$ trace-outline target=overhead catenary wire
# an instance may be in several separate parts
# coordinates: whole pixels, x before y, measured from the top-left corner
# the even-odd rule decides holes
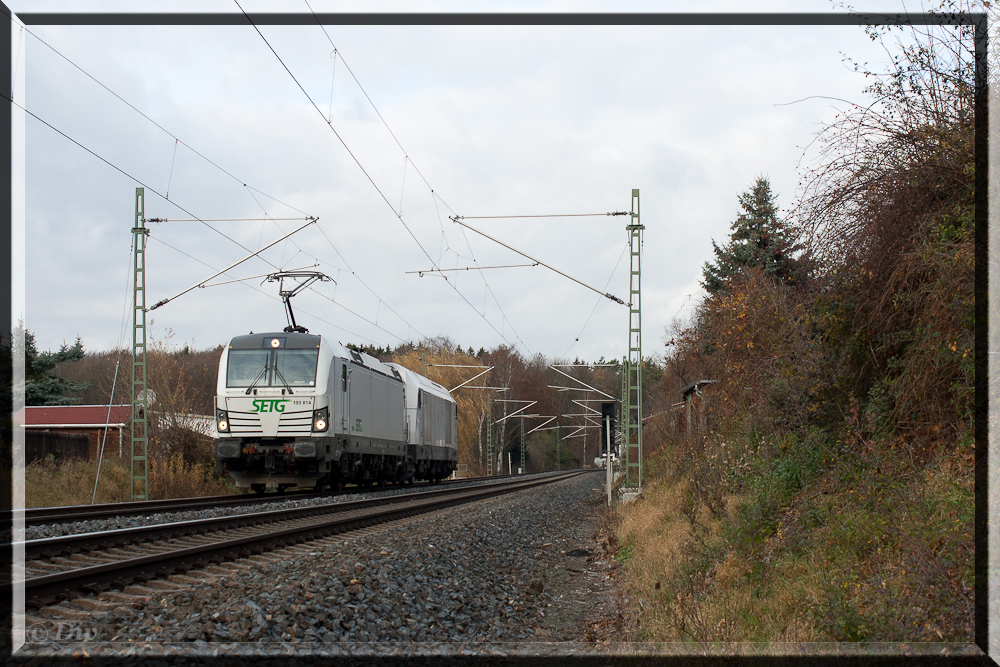
[[[1,97],[65,138],[120,173],[144,188],[168,202],[207,227],[245,250],[249,250],[237,241],[208,224],[185,208],[177,203],[166,198],[164,194],[151,187],[136,177],[89,148],[53,125],[7,96],[0,95]]]
[[[201,288],[206,288],[219,286],[259,278],[266,277],[273,274],[273,272],[251,276],[206,285],[204,284],[198,286]],[[287,269],[287,271],[303,271],[312,268],[319,267],[318,263],[292,269]]]
[[[243,220],[247,221],[288,220],[300,220],[309,218],[303,211],[280,200],[264,192],[245,183],[240,179],[190,146],[171,132],[154,121],[147,115],[84,70],[48,44],[39,38],[38,39],[54,52],[99,85],[139,114],[144,118],[175,139],[175,147],[177,142],[186,147],[231,178],[243,185],[257,204],[266,214],[266,210],[254,194],[255,193],[266,197],[290,209],[303,214],[306,217],[300,218],[275,218],[271,216],[263,218],[223,218],[217,219],[199,218],[195,217],[188,219],[171,219],[165,218],[151,220],[156,222],[179,221],[197,221],[202,223],[212,221],[238,221]],[[424,339],[428,338],[423,334],[396,311],[369,286],[356,272],[352,270],[352,274],[361,282],[363,286],[405,324]],[[337,301],[333,301],[339,306],[343,308],[353,315],[371,324],[371,320],[366,319]],[[318,224],[317,227],[333,248],[343,260],[343,256],[330,241],[324,230]],[[398,340],[404,341],[404,339],[381,327],[377,327],[381,330],[384,331]],[[159,194],[156,190],[140,183],[146,187],[155,194]],[[276,269],[280,268],[269,261],[263,260]],[[241,244],[237,243],[240,247],[249,252],[249,249]],[[320,261],[317,257],[310,255],[314,260]],[[295,243],[291,241],[296,248],[301,251]],[[211,228],[218,233],[222,233],[213,228]],[[324,295],[320,294],[325,298],[329,298]],[[166,199],[166,195],[161,195]]]
[[[151,218],[146,220],[146,222],[160,223],[175,222],[217,222],[240,221],[270,221],[274,220],[283,221],[291,221],[308,220],[309,216],[304,217],[284,218],[263,217],[265,218]]]
[[[505,313],[496,296],[482,272],[481,270],[479,274],[483,281],[488,294],[493,297],[494,302],[499,310],[504,321],[510,324],[510,320],[507,318]],[[478,261],[466,234],[464,228],[460,227],[462,234],[462,236],[469,250],[471,257],[470,259],[478,266]],[[521,342],[524,348],[531,354],[529,348],[524,344],[523,340],[514,328],[511,322],[511,328],[517,340]],[[441,199],[441,202],[446,206],[455,214],[454,210]],[[456,256],[459,256],[456,251]],[[485,310],[485,303],[484,305],[484,312]],[[484,313],[484,320],[485,318],[485,311]]]
[[[339,53],[335,44],[309,3],[309,0],[304,0],[307,6],[332,47],[334,48],[334,51],[340,55],[340,59],[344,66],[348,71],[380,120],[401,151],[404,155],[404,157],[430,191],[432,198],[435,204],[435,210],[438,211],[439,223],[440,221],[440,213],[437,208],[437,200],[440,200],[452,213],[456,213],[434,190],[417,166],[409,157],[409,155],[386,121],[377,108],[351,68],[344,58],[342,53]],[[520,344],[530,355],[531,351],[524,342],[512,325],[503,310],[497,298],[485,277],[480,272],[480,276],[486,286],[487,291],[489,292],[501,313],[503,320],[510,324],[516,340],[521,343]],[[449,285],[458,294],[465,300],[467,304],[475,310],[475,308],[472,304],[458,289],[456,285],[448,281]],[[502,332],[498,331],[494,325],[485,317],[485,311],[482,315],[482,317],[493,330],[500,335],[503,340],[507,341]],[[438,263],[435,263],[432,259],[432,265],[437,269],[444,252],[439,253]],[[442,236],[444,240],[445,245],[447,245],[447,239],[444,233],[443,225],[441,225]],[[424,254],[427,255],[427,253],[421,245],[421,250],[424,250]],[[401,209],[399,214],[402,223],[401,213]],[[466,242],[468,245],[468,241],[466,238]],[[404,179],[405,177],[405,170],[404,172]],[[420,245],[418,240],[417,243]],[[415,236],[414,239],[416,241]],[[475,262],[474,257],[473,260]]]
[[[575,345],[583,334],[601,302],[602,302],[600,296],[595,303],[595,305],[580,331],[562,356],[565,357]],[[606,290],[617,271],[625,252],[629,249],[629,245],[627,242],[624,246],[619,258],[607,281],[604,289]]]
[[[247,21],[251,25],[274,55],[285,70],[321,117],[347,152],[348,154],[369,181],[379,195],[394,214],[420,249],[436,269],[438,265],[424,247],[400,214],[393,206],[357,157],[350,148],[345,141],[333,126],[331,121],[324,117],[321,110],[312,98],[276,51],[240,4],[238,0],[234,0],[234,2],[243,14]],[[483,317],[484,321],[504,340],[509,343],[503,333],[496,328],[487,318]],[[452,287],[459,296],[471,307],[475,310],[475,306],[466,297],[452,285]],[[418,169],[414,165],[414,170],[429,187],[426,180]],[[389,130],[397,144],[402,148],[395,136],[389,128]],[[345,61],[345,65],[350,73],[351,70]],[[382,114],[378,114],[380,118]],[[342,53],[341,60],[343,61]]]
[[[435,273],[455,271],[485,270],[490,269],[518,268],[539,266],[538,262],[531,264],[506,265],[490,266],[460,267],[445,269],[428,269],[416,271],[408,271],[404,273],[411,274],[416,273],[422,275],[425,273]]]
[[[340,330],[348,334],[362,339],[374,344],[376,341],[363,335],[347,329],[322,318],[299,307],[298,311],[310,316],[317,320]],[[150,237],[150,239],[163,245],[213,270],[217,270],[216,267],[175,247],[164,241],[155,237]],[[280,298],[257,287],[248,284],[244,281],[237,281],[242,285],[274,301],[281,302]],[[357,316],[358,315],[341,304],[337,303],[338,306]],[[390,332],[385,332],[394,335]]]
[[[169,192],[170,186],[172,182],[172,176],[176,160],[177,149],[179,140],[175,139],[172,161],[171,162],[170,173],[168,178],[168,182],[166,190],[166,199],[169,199]]]
[[[280,204],[305,215],[304,212],[264,192],[252,187],[181,139],[175,134],[158,123],[156,121],[88,72],[29,29],[25,28],[26,32],[99,86],[172,138],[178,143],[247,189],[252,190]]]
[[[599,217],[628,215],[628,212],[624,211],[620,212],[593,213],[575,214],[549,214],[527,215],[506,215],[484,216],[454,216],[459,219],[502,219],[525,218],[544,218],[567,217]]]
[[[383,117],[349,65],[343,57],[343,54],[339,54],[341,60],[378,117],[403,154],[405,160],[407,160],[419,177],[430,191],[440,221],[440,212],[437,207],[437,200],[440,200],[452,213],[456,213],[434,190],[417,166],[409,157],[410,156]],[[485,276],[480,271],[480,277],[483,281],[487,291],[492,298],[500,311],[501,315],[503,321],[510,325],[515,338],[530,355],[531,351],[517,332],[513,325],[507,317],[495,294],[489,284]],[[309,0],[304,0],[307,6],[332,47],[334,48],[335,53],[339,53],[335,44],[309,3]],[[494,331],[500,335],[502,339],[506,341],[506,337],[485,317],[485,307],[481,316]],[[457,293],[475,310],[475,308],[469,300],[458,290],[457,285],[447,281],[449,285]],[[438,264],[432,261],[432,265],[437,269],[445,251],[440,251],[439,245],[439,251]],[[443,243],[447,246],[447,238],[442,224],[441,227]],[[471,247],[466,237],[466,243],[469,247],[471,253]],[[405,182],[405,163],[404,165],[404,184]],[[400,221],[402,212],[400,209],[399,213]],[[474,256],[471,261],[476,262]],[[402,202],[399,207],[402,208]],[[424,251],[425,255],[428,253]]]
[[[626,305],[625,302],[609,293],[604,293],[597,289],[533,257],[479,230],[465,223],[460,221],[459,216],[454,216],[450,218],[458,224],[469,229],[507,248],[512,251],[525,257],[577,283],[582,286],[599,294],[619,304]]]
[[[177,145],[183,146],[202,159],[245,188],[257,204],[267,213],[263,206],[257,199],[254,193],[261,195],[287,208],[302,214],[306,218],[268,218],[244,219],[248,221],[257,220],[291,220],[308,219],[307,213],[271,195],[248,184],[209,158],[181,139],[175,134],[158,123],[152,118],[81,67],[36,34],[22,25],[17,24],[24,30],[54,53],[76,69],[107,92],[162,131],[175,140],[175,146],[174,157],[176,157],[176,149]],[[86,150],[147,189],[170,202],[168,194],[162,195],[154,189],[143,183],[136,178],[125,172],[70,137],[23,107],[19,107],[26,112]],[[228,219],[214,219],[191,217],[188,221],[197,221],[202,223],[220,221],[234,221],[245,220],[236,218]],[[387,304],[384,304],[403,322],[411,329],[419,334],[425,340],[426,336],[422,334]],[[361,278],[357,273],[352,271],[352,273],[376,298],[385,303]],[[249,252],[249,249],[207,224],[211,230],[215,231],[245,250]],[[334,302],[350,313],[368,322],[369,321],[338,302]],[[400,341],[405,340],[381,327],[378,327]],[[193,215],[179,206],[187,215]],[[180,221],[185,219],[168,219],[172,221]],[[280,268],[264,260],[276,269]],[[172,178],[173,162],[170,173]],[[318,229],[322,230],[321,226],[317,225]],[[372,340],[365,337],[361,336],[366,340]],[[181,251],[171,246],[175,250]]]
[[[199,153],[192,148],[184,142],[179,140],[180,139],[175,138],[175,156],[176,154],[176,148],[178,144],[182,144],[189,148],[190,149],[198,155],[224,172],[225,173],[236,180],[240,180],[235,178],[235,176],[234,176],[224,169],[223,169],[217,164],[213,162],[200,153]],[[98,83],[103,87],[120,99],[121,101],[125,102],[129,106],[142,115],[162,129],[166,130],[157,124],[150,118],[141,112],[135,107],[132,105],[128,103],[120,96],[116,94],[105,86],[99,82],[96,83]],[[373,295],[375,295],[379,302],[379,308],[380,310],[382,305],[384,302],[386,306],[389,307],[389,305],[371,289],[372,288],[363,282],[359,276],[355,273],[354,275],[359,278],[359,282],[360,280],[368,290],[372,292]],[[251,187],[244,183],[242,184],[250,191],[257,192],[266,196],[286,206],[290,206],[286,204],[285,204],[279,200],[278,200],[263,192]],[[500,305],[495,295],[487,282],[486,284],[488,292],[489,292],[493,299],[497,304],[498,308]],[[511,324],[510,323],[509,317],[508,319],[504,313],[503,316],[503,324],[505,327]],[[498,331],[496,327],[491,323],[487,320],[487,321],[494,330],[495,331],[500,335],[506,339],[504,335],[504,332]],[[413,165],[414,169],[420,176],[422,180],[426,183],[428,182],[426,180],[416,167],[416,165]],[[471,306],[472,305],[466,297],[460,292],[458,292],[463,299],[464,300]],[[520,341],[523,344],[519,336],[516,336],[516,330],[514,330],[512,324],[510,327],[513,331],[516,337],[516,340]],[[147,186],[145,187],[155,194],[159,194],[156,190]],[[84,72],[88,77],[92,79],[96,82],[97,80],[85,72]],[[390,129],[386,123],[386,127],[388,131],[389,129],[390,134],[392,134],[391,127]],[[378,114],[381,120],[382,120],[384,124],[385,122],[384,118],[382,118],[380,113]],[[395,136],[393,133],[393,137],[396,141],[398,146],[399,143],[398,140]],[[160,195],[163,196],[165,200],[166,199],[168,198],[168,195]],[[210,219],[205,219],[204,221],[214,221],[216,220]],[[407,324],[411,329],[415,329],[408,323]],[[395,313],[395,311],[393,311],[396,316],[399,317],[398,313]],[[245,247],[240,244],[236,244],[241,246],[239,247]],[[170,136],[176,136],[171,133],[167,132],[172,135]],[[440,197],[436,197],[435,200],[435,205],[436,203],[436,199]],[[75,63],[70,63],[75,66],[76,66]],[[213,228],[213,231],[219,232]],[[353,72],[351,72],[352,76],[354,76]],[[367,93],[365,93],[366,97],[368,97]],[[355,80],[357,80],[357,77],[355,76]],[[196,218],[194,219],[197,220],[202,221]],[[419,241],[418,240],[418,245],[420,245]],[[46,46],[50,46],[47,43]],[[82,68],[77,68],[82,70],[83,72]],[[400,148],[402,149],[402,147],[400,144]],[[404,169],[406,165],[404,163]],[[289,207],[293,209],[295,208],[293,207]],[[502,306],[501,308],[501,314],[502,312]],[[480,268],[484,268],[482,267],[477,267]],[[258,33],[260,32],[258,29]],[[346,63],[344,63],[345,65],[346,67]],[[369,101],[371,101],[370,99],[369,97]],[[139,182],[136,178],[137,182]],[[442,203],[444,203],[443,201],[442,199]],[[422,245],[421,248],[423,250]],[[371,320],[367,320],[365,321],[369,321]],[[391,308],[388,309],[392,310]],[[334,249],[336,249],[335,246]],[[456,291],[458,291],[457,288]],[[400,319],[402,319],[401,316]],[[36,37],[37,39],[37,34]],[[41,41],[43,40],[38,40]],[[287,71],[287,66],[286,69]],[[360,87],[360,82],[359,85]],[[374,104],[373,107],[374,109]],[[451,208],[450,206],[449,209]],[[405,222],[404,225],[405,227]],[[325,237],[325,232],[324,235]],[[329,242],[329,237],[328,240]],[[332,247],[332,242],[331,245]],[[425,253],[426,255],[426,250]],[[433,259],[432,262],[433,264]],[[484,281],[485,283],[485,278]],[[337,304],[340,305],[342,304]]]
[[[226,272],[248,260],[259,255],[263,251],[270,248],[296,233],[315,223],[318,219],[312,219],[304,225],[272,242],[266,246],[254,252],[224,269],[182,291],[171,297],[164,299],[152,306],[149,310],[154,310],[195,289],[212,279]]]

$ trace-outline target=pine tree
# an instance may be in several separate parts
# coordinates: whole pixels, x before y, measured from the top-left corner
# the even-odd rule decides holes
[[[706,262],[703,269],[704,280],[701,284],[708,292],[715,293],[726,288],[733,276],[746,267],[755,267],[781,281],[794,284],[802,280],[808,272],[809,261],[803,257],[794,257],[801,247],[795,244],[787,227],[778,217],[776,195],[772,194],[768,179],[760,175],[756,180],[752,188],[738,197],[742,211],[731,226],[730,242],[721,248],[712,240],[716,259],[715,264]]]
[[[83,391],[90,383],[66,380],[53,374],[54,367],[61,362],[77,361],[83,358],[85,353],[79,335],[72,347],[63,343],[58,352],[37,352],[34,334],[25,329],[25,405],[70,405],[78,402],[64,395],[68,391]]]

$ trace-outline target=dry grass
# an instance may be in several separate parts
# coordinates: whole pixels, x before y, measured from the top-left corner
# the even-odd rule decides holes
[[[679,481],[650,480],[641,497],[615,511],[610,543],[626,570],[627,593],[637,607],[639,641],[972,641],[972,479],[970,454],[942,457],[925,468],[904,467],[905,452],[898,452],[898,460],[880,459],[881,465],[892,463],[890,474],[864,469],[830,468],[781,506],[774,521],[757,510],[764,497],[777,491],[767,485],[743,496],[725,495],[716,514],[692,497],[694,485],[682,475]]]
[[[97,470],[96,464],[68,458],[57,462],[50,458],[29,464],[25,470],[25,508],[50,507],[90,504],[94,496],[94,486]],[[130,472],[125,462],[117,459],[110,459],[103,462],[96,497],[97,504],[131,501]]]
[[[91,504],[97,470],[96,463],[69,459],[58,461],[50,459],[29,464],[25,470],[25,508]],[[186,464],[178,455],[163,464],[151,463],[149,472],[151,492],[150,499],[189,497],[235,493],[235,489],[230,484],[216,480],[199,465]],[[131,502],[131,473],[128,461],[112,458],[102,462],[96,497],[96,503]]]
[[[618,510],[615,530],[619,545],[618,558],[626,566],[628,593],[639,605],[639,639],[647,641],[753,641],[767,639],[782,641],[803,641],[814,634],[802,620],[800,594],[791,586],[776,589],[765,599],[753,578],[754,564],[737,552],[723,550],[725,518],[716,518],[705,505],[698,504],[685,513],[690,502],[691,484],[683,480],[676,484],[653,483],[644,489],[642,497]],[[739,500],[732,496],[727,499],[727,515],[735,514]],[[786,572],[782,579],[792,581],[795,573]]]

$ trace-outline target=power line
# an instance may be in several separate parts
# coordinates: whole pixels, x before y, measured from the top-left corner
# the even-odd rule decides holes
[[[596,217],[617,216],[628,215],[628,212],[621,212],[594,213],[576,214],[550,214],[528,215],[509,215],[487,216],[454,216],[459,219],[501,219],[524,218],[544,218],[567,217]]]
[[[388,334],[401,342],[406,342],[406,340],[356,312],[332,298],[316,290],[309,289],[316,294],[328,300],[358,318],[372,325]],[[213,270],[217,270],[215,267],[164,241],[162,239],[156,238],[158,242],[168,247]],[[303,313],[314,317],[318,320],[336,327],[354,336],[358,336],[370,342],[375,343],[373,339],[354,333],[337,325],[335,325],[304,310],[298,309]],[[232,281],[232,282],[241,282],[250,278],[244,278]],[[256,291],[262,294],[269,294],[256,288],[252,288]],[[207,287],[216,285],[207,285]],[[224,271],[220,273],[226,273]]]
[[[305,215],[302,211],[248,185],[230,172],[192,147],[118,94],[30,30],[25,28],[26,32],[44,45],[91,80],[172,138],[178,143],[222,172],[238,183],[267,197],[280,204]],[[151,191],[156,192],[147,186]]]
[[[459,221],[458,216],[450,218],[455,222],[475,232],[486,238],[507,248],[512,251],[525,257],[579,284],[607,298],[625,306],[625,302],[609,293],[603,293],[595,288],[557,269],[503,242],[498,240],[467,224]]]
[[[271,217],[259,218],[218,218],[214,219],[210,218],[199,219],[195,218],[186,219],[172,218],[154,218],[145,220],[148,222],[162,223],[171,222],[189,222],[193,221],[206,222],[244,221],[263,221],[274,220],[287,221],[308,220],[309,216],[301,218],[275,218]]]
[[[108,160],[32,112],[8,97],[0,94],[1,97],[45,125],[71,142],[81,148],[131,180],[147,189],[179,209],[196,220],[200,222],[213,231],[244,249],[249,250],[238,242],[222,232],[209,225],[182,206],[170,200],[153,188]]]
[[[537,262],[532,264],[505,265],[493,266],[458,267],[449,269],[428,269],[416,271],[408,271],[404,273],[410,274],[417,273],[421,276],[425,273],[437,273],[453,271],[460,271],[496,269],[515,268],[532,267],[540,265]]]
[[[163,245],[213,270],[218,270],[214,266],[166,242],[159,238],[150,236],[150,239],[154,240]],[[339,325],[334,324],[300,308],[299,311],[335,328],[339,329],[352,336],[358,337],[368,341],[374,344],[376,341],[363,335],[351,331]],[[240,284],[274,301],[281,301],[279,298],[252,285],[249,285],[244,282],[240,282]],[[353,311],[338,303],[337,305],[354,314]]]
[[[290,220],[306,219],[310,218],[302,211],[270,195],[247,184],[217,163],[207,157],[182,140],[173,133],[158,123],[149,116],[92,75],[37,35],[33,33],[24,26],[20,26],[23,29],[61,58],[102,88],[169,136],[175,139],[175,148],[174,155],[176,158],[176,146],[179,144],[184,146],[190,150],[195,154],[246,188],[253,199],[266,215],[267,213],[266,209],[253,194],[255,192],[268,198],[277,203],[290,209],[303,214],[306,218],[275,218],[271,217],[259,218],[244,218],[204,219],[193,217],[189,219],[152,219],[151,222],[160,222],[197,221],[203,224],[210,221],[220,222],[227,221]],[[376,297],[381,304],[385,304],[389,310],[411,329],[419,334],[423,339],[428,338],[422,334],[411,324],[401,316],[393,309],[364,282],[357,273],[352,270],[352,274]],[[168,195],[162,195],[154,189],[142,183],[130,175],[125,174],[154,193],[169,201]],[[249,252],[249,249],[209,225],[205,225],[207,226]],[[293,246],[302,253],[307,254],[292,240]],[[380,327],[378,327],[399,340],[404,340]],[[368,322],[369,320],[354,313],[345,307],[351,313]],[[263,260],[275,268],[279,268],[269,261]],[[333,247],[337,253],[343,260],[343,255]],[[329,239],[320,227],[320,229],[329,242]],[[171,166],[171,177],[173,169],[173,160]],[[111,163],[104,160],[105,162],[114,167]],[[59,132],[68,138],[72,139],[63,133]],[[96,157],[101,157],[91,151]],[[313,259],[319,260],[319,258],[313,257]],[[275,225],[282,231],[280,226]],[[36,116],[37,120],[42,120]],[[54,129],[54,127],[45,123]],[[342,307],[342,304],[336,303]]]
[[[342,53],[340,53],[329,34],[311,6],[308,0],[305,0],[307,6],[332,47],[334,48],[334,52],[340,55],[341,61],[351,75],[358,87],[364,95],[375,112],[399,148],[403,153],[405,159],[413,168],[429,190],[435,203],[435,209],[437,210],[436,200],[440,200],[452,213],[456,213],[445,201],[438,196],[430,185],[430,184],[416,165],[409,157],[408,153],[391,129],[363,87],[344,57]],[[484,275],[480,271],[480,276],[501,313],[503,320],[510,324],[513,332],[517,341],[519,341],[526,351],[530,354],[530,350],[514,329],[512,324],[505,314],[502,307],[499,302]],[[494,327],[485,316],[485,311],[481,316],[501,337],[506,343],[506,339],[501,332],[497,331],[495,325]],[[475,311],[475,308],[461,293],[457,288],[457,286],[453,285],[449,282],[449,284]],[[447,237],[444,231],[443,225],[441,225],[442,234],[446,246],[450,249],[447,242]],[[439,266],[431,260],[435,270]],[[402,222],[401,210],[398,215]],[[438,211],[439,222],[440,224],[440,214]],[[327,122],[330,123],[332,119],[328,119]],[[427,255],[428,254],[425,250],[423,254]],[[475,258],[473,256],[473,262],[476,262]],[[466,242],[468,246],[468,241],[466,238]],[[423,250],[422,245],[420,250]],[[405,170],[404,172],[404,179],[405,177]],[[439,255],[439,262],[441,257]],[[470,248],[471,253],[471,245]]]
[[[292,72],[261,32],[250,17],[242,7],[238,0],[233,0],[248,21],[278,60],[282,66],[309,101],[310,103],[333,133],[341,144],[358,166],[375,189],[410,235],[411,237],[435,268],[439,267],[417,238],[400,214],[393,206],[371,176],[351,150],[341,136],[333,126],[331,121],[323,115],[321,110]],[[484,321],[504,340],[509,343],[506,338],[490,321],[483,316]],[[475,310],[475,308],[462,293],[453,286],[451,287]],[[416,167],[413,168],[421,175],[422,180],[427,184],[427,181]],[[397,139],[396,140],[397,144],[402,148]],[[343,57],[341,53],[341,60],[343,61]],[[351,71],[349,66],[347,70]],[[346,61],[344,61],[346,67]]]
[[[196,220],[201,221],[197,216],[175,202],[166,199],[157,191],[79,142],[13,100],[0,94],[1,97],[20,109],[59,134],[128,178],[169,202]],[[340,326],[327,321],[304,310],[300,310],[305,314],[336,328],[374,343],[375,341],[367,337],[352,332]],[[231,238],[206,224],[211,229],[245,249],[246,248]],[[365,321],[370,321],[338,303],[336,304]],[[379,326],[375,326],[405,343],[405,340]],[[214,267],[188,254],[178,250],[189,257],[214,269]],[[279,268],[269,261],[262,258],[261,259],[275,268]],[[252,287],[252,289],[266,295],[267,293]],[[158,238],[161,243],[167,244]],[[272,297],[275,301],[278,298]],[[176,250],[173,246],[168,246]]]
[[[338,255],[344,262],[351,274],[361,282],[378,301],[380,306],[383,304],[409,328],[418,333],[425,341],[428,337],[423,334],[387,304],[350,266],[346,259],[337,249],[321,226],[317,223],[316,227]],[[349,309],[334,298],[327,296],[311,285],[309,290],[343,308],[360,319],[376,327],[402,342],[406,342],[406,340],[377,324],[377,315],[374,322]],[[298,252],[334,268],[339,272],[340,268],[326,262],[302,249],[295,241],[290,239],[289,242],[296,248]],[[275,222],[276,218],[264,218],[273,222],[280,231],[284,232],[283,228]],[[257,199],[253,197],[257,203],[264,211],[264,208]]]
[[[595,305],[583,326],[574,341],[562,356],[565,357],[578,341],[586,329],[596,310],[602,301],[601,296],[596,301]],[[629,245],[625,244],[622,252],[605,286],[605,290],[612,280]]]
[[[504,321],[509,322],[516,338],[530,355],[530,350],[513,327],[513,325],[507,317],[494,292],[480,269],[479,274],[483,281],[487,291],[493,298],[494,302],[499,310]],[[466,234],[464,228],[460,227],[463,239],[464,239],[471,255],[471,261],[478,266],[478,261],[475,257],[474,252]],[[457,214],[444,200],[439,197],[437,198],[453,213]],[[485,318],[485,303],[483,317]],[[432,195],[436,195],[432,189]],[[459,256],[456,251],[456,256]]]

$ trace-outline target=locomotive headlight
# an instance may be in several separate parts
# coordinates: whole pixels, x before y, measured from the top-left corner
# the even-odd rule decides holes
[[[328,408],[322,408],[318,410],[314,410],[312,429],[315,432],[323,432],[327,430],[328,426]]]
[[[229,433],[229,424],[228,415],[226,411],[222,410],[217,410],[217,416],[216,414],[217,424],[217,430],[221,433]]]

